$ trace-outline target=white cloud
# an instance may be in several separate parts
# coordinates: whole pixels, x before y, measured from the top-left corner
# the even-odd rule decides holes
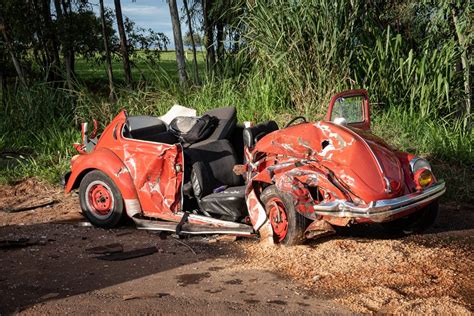
[[[156,6],[140,5],[125,5],[127,6],[122,6],[122,10],[123,14],[128,15],[142,16],[150,15],[165,16],[170,14],[166,12],[165,12]]]

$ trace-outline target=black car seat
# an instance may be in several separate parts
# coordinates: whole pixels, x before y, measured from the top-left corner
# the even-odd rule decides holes
[[[231,136],[232,132],[235,127],[237,123],[237,118],[236,111],[235,107],[223,107],[221,108],[213,109],[206,112],[202,115],[208,114],[206,115],[212,116],[218,118],[219,121],[217,126],[209,137],[203,140],[193,144],[188,147],[192,148],[196,148],[202,145],[207,144],[213,142],[217,140],[227,139]]]
[[[127,138],[149,141],[161,143],[174,144],[179,141],[175,135],[168,131],[166,123],[157,117],[141,115],[139,116],[129,116],[124,127],[123,132],[123,136]]]
[[[254,147],[258,140],[270,133],[279,129],[279,128],[276,122],[271,120],[271,121],[264,122],[249,128],[245,128],[243,132],[243,137],[244,145],[250,149]]]
[[[185,157],[192,165],[190,179],[193,194],[197,201],[200,208],[204,211],[225,220],[236,221],[246,216],[245,189],[242,176],[236,176],[232,169],[237,162],[234,150],[228,140],[217,140],[194,147],[185,149]]]

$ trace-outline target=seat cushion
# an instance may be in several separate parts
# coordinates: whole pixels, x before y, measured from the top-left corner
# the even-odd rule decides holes
[[[238,186],[236,187],[230,187],[221,192],[215,193],[210,194],[206,196],[199,201],[199,205],[201,209],[211,214],[215,214],[220,215],[222,219],[236,221],[246,216],[247,214],[247,209],[245,201],[245,186]]]
[[[204,114],[218,118],[219,121],[217,126],[209,137],[201,141],[194,144],[190,145],[190,148],[196,147],[205,144],[219,140],[226,139],[230,137],[233,130],[237,122],[236,108],[232,107],[224,107],[211,110],[204,113]]]
[[[192,178],[192,172],[196,173],[197,179],[202,187],[202,196],[206,195],[219,186],[223,185],[236,186],[243,184],[243,178],[234,174],[233,168],[236,164],[236,160],[235,153],[232,146],[228,140],[219,140],[213,142],[185,149],[185,161],[186,165],[185,174],[188,169]],[[211,176],[212,181],[208,180]],[[193,169],[199,168],[199,170],[195,170]],[[206,179],[203,178],[204,174]]]

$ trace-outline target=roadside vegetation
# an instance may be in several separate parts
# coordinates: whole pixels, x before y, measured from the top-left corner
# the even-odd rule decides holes
[[[54,49],[39,41],[29,39],[27,30],[21,27],[20,3],[27,6],[27,1],[10,1],[0,8],[3,34],[1,58],[6,70],[2,72],[2,99],[0,129],[0,182],[10,182],[34,176],[56,183],[67,169],[69,160],[75,153],[71,145],[80,139],[79,124],[97,117],[103,128],[122,108],[133,114],[163,115],[174,103],[196,108],[198,112],[217,106],[236,105],[240,120],[262,121],[274,118],[281,124],[297,114],[315,120],[323,118],[331,95],[344,89],[364,88],[369,91],[372,106],[373,132],[381,136],[395,147],[427,157],[433,163],[436,173],[447,181],[449,199],[463,202],[474,201],[474,168],[471,79],[473,33],[469,1],[366,1],[318,0],[292,1],[186,1],[190,15],[180,11],[181,17],[198,35],[194,50],[189,50],[177,57],[174,51],[166,51],[167,39],[132,27],[127,29],[132,83],[128,82],[121,41],[112,28],[116,10],[106,9],[106,27],[101,30],[99,17],[86,16],[96,31],[89,40],[97,45],[85,46],[58,31],[62,23],[69,23],[67,17],[86,15],[88,1],[54,1],[67,4],[61,18],[55,11],[49,13],[52,27],[44,16],[33,24],[46,36],[56,29],[58,60],[54,64]],[[112,82],[107,75],[108,64],[103,39],[104,29],[110,36]],[[72,49],[75,53],[75,68],[68,71],[66,58]],[[185,60],[187,73],[178,75],[176,58]],[[15,68],[12,55],[16,57],[23,71],[19,73]],[[148,44],[139,46],[139,38]],[[192,61],[196,51],[196,64]]]

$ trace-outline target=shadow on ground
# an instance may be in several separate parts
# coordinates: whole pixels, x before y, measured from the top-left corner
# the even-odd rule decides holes
[[[0,228],[0,240],[26,238],[32,240],[39,240],[41,244],[17,249],[1,250],[0,265],[0,314],[7,314],[21,310],[28,306],[49,300],[62,298],[93,291],[160,272],[195,263],[203,260],[224,257],[230,252],[234,255],[238,255],[238,250],[221,247],[221,245],[207,243],[198,238],[186,240],[186,244],[171,237],[162,240],[158,235],[125,227],[121,229],[106,230],[89,227],[79,227],[69,224],[39,224],[27,226],[8,226]],[[123,245],[125,251],[153,246],[159,251],[151,255],[124,261],[105,261],[97,259],[95,255],[87,253],[86,249],[94,246],[110,244],[119,243]]]

